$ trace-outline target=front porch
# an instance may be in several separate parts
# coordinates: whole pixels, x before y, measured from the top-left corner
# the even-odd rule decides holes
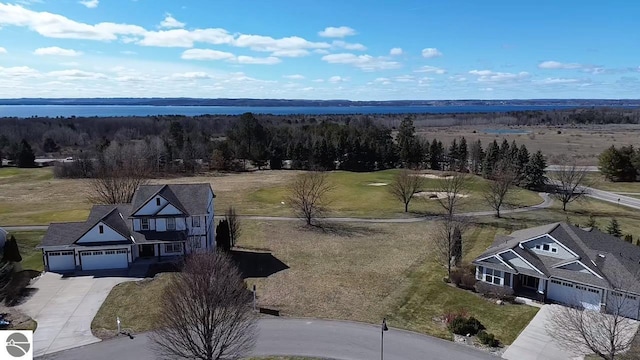
[[[512,284],[512,288],[516,297],[523,297],[543,303],[546,301],[546,279],[545,279],[523,274],[511,274],[513,278]]]

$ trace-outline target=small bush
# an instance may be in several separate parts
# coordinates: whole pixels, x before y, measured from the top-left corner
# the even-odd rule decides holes
[[[465,274],[463,273],[463,269],[453,269],[451,273],[450,278],[451,284],[452,282],[455,286],[459,287],[462,281],[462,279]]]
[[[453,320],[454,319],[459,317],[466,318],[468,317],[468,314],[466,310],[462,309],[461,310],[453,311],[446,312],[443,317],[444,321],[448,326]]]
[[[450,322],[448,326],[449,330],[455,334],[461,335],[465,335],[469,334],[474,335],[485,328],[478,320],[473,317],[466,318],[461,316],[455,318]]]
[[[499,286],[480,281],[475,284],[476,291],[486,297],[498,299],[509,302],[514,302],[515,298],[513,289],[505,286]]]
[[[486,331],[482,330],[477,333],[477,337],[478,339],[481,343],[490,347],[497,347],[499,344],[499,340],[495,339],[495,335],[492,333],[487,333]]]
[[[477,282],[475,275],[471,274],[464,274],[461,280],[459,287],[470,290],[474,289]]]

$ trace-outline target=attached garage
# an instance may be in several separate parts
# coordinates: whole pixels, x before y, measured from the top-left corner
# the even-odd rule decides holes
[[[94,270],[109,269],[128,268],[128,260],[127,249],[117,249],[115,250],[100,250],[84,251],[80,252],[81,265],[83,270]]]
[[[591,310],[599,311],[602,297],[602,289],[595,288],[571,282],[555,279],[551,279],[548,284],[547,295],[547,299],[571,306],[576,306]]]
[[[59,271],[63,272],[68,271],[75,271],[75,258],[74,251],[51,251],[46,253],[47,260],[49,271],[54,272]]]
[[[638,320],[640,317],[640,297],[634,294],[622,293],[615,291],[609,291],[607,298],[607,311],[610,313],[617,313],[623,316],[634,319]]]

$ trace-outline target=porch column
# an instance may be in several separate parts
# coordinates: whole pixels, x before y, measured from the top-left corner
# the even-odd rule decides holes
[[[538,285],[538,289],[537,290],[539,294],[543,294],[545,293],[546,285],[546,281],[548,280],[541,278]]]
[[[160,260],[161,255],[160,248],[160,244],[158,244],[160,243],[156,244],[156,249],[158,260]]]

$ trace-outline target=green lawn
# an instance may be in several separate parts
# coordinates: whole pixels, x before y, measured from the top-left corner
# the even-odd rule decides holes
[[[43,231],[20,231],[18,232],[12,232],[9,234],[15,236],[22,259],[22,266],[23,270],[30,270],[43,271],[43,263],[41,250],[34,248],[39,245],[45,232]]]
[[[606,179],[599,173],[589,173],[587,176],[587,180],[590,182],[592,187],[603,190],[607,191],[616,192],[623,192],[640,193],[640,182],[612,182]]]
[[[403,213],[403,203],[393,197],[389,192],[389,186],[384,184],[390,184],[399,170],[386,170],[377,172],[361,173],[338,171],[331,172],[328,177],[330,182],[335,188],[329,195],[328,216],[377,217],[402,217],[407,215]],[[248,200],[255,205],[259,204],[262,212],[269,210],[272,214],[285,215],[290,215],[291,211],[287,204],[288,190],[286,184],[259,189],[249,194]],[[460,212],[470,211],[489,210],[482,198],[481,191],[487,186],[487,180],[474,176],[469,184],[468,197],[461,200]],[[443,212],[437,200],[416,197],[410,202],[409,209],[411,214],[433,214]],[[509,205],[513,207],[528,206],[538,204],[542,201],[537,193],[522,189],[516,188],[510,197]],[[425,179],[424,191],[432,191],[437,189],[438,179]]]

